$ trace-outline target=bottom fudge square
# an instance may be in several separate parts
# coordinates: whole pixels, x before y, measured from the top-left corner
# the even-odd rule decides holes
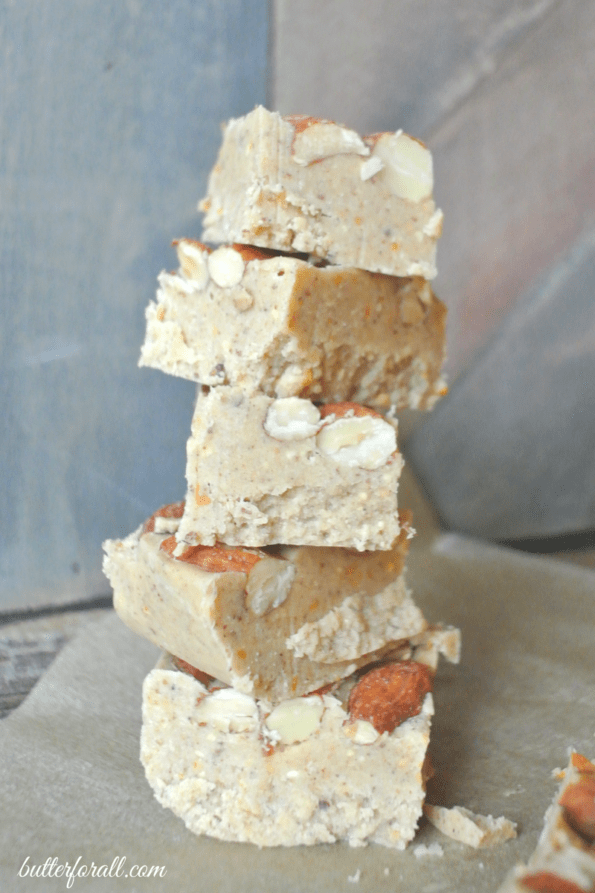
[[[196,679],[165,657],[146,678],[143,690],[143,722],[141,736],[141,762],[158,801],[178,815],[192,832],[230,841],[250,842],[259,846],[288,846],[347,841],[352,847],[374,843],[403,850],[415,833],[424,802],[427,769],[426,756],[433,710],[432,693],[433,669],[416,659],[412,658],[363,669],[330,690],[287,700],[272,708],[270,704],[212,681]]]
[[[397,504],[397,486],[403,462],[396,443],[396,424],[357,404],[343,403],[318,407],[308,400],[295,397],[275,399],[262,395],[249,396],[237,388],[222,386],[198,395],[192,425],[192,435],[187,444],[187,500],[177,537],[190,544],[212,545],[217,541],[232,545],[259,547],[276,543],[345,547],[359,550],[390,549],[400,532]]]

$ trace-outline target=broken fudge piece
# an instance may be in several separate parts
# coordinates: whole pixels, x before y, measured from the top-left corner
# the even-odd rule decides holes
[[[404,581],[404,564],[408,546],[406,523],[396,546],[388,552],[357,552],[334,548],[283,546],[261,550],[215,546],[186,547],[176,558],[175,532],[181,510],[179,504],[163,509],[125,540],[106,541],[104,570],[113,585],[115,610],[130,628],[192,666],[235,687],[239,691],[274,702],[333,683],[374,659],[396,650],[405,655],[416,646],[420,660],[432,664],[432,648],[457,658],[457,642],[451,631],[432,629],[428,656],[423,652],[427,622],[413,601]]]
[[[402,850],[414,835],[425,795],[425,762],[433,705],[431,692],[433,671],[414,660],[386,664],[345,680],[337,690],[283,701],[276,707],[230,688],[207,684],[177,669],[165,660],[147,676],[143,689],[143,723],[141,735],[141,762],[158,801],[182,818],[189,830],[226,840],[249,842],[262,846],[310,845],[344,840],[354,847],[373,842]]]
[[[189,493],[177,537],[189,543],[211,545],[218,541],[230,545],[261,546],[278,543],[337,546],[360,549],[390,549],[398,537],[400,528],[397,507],[397,484],[403,462],[396,445],[396,426],[368,408],[348,403],[318,407],[308,400],[295,397],[274,399],[263,395],[247,396],[241,389],[223,386],[198,395],[192,422],[192,435],[188,442],[186,475]]]
[[[203,236],[205,241],[245,243],[282,250],[308,253],[335,263],[397,276],[420,276],[431,280],[435,275],[436,242],[442,230],[442,212],[436,209],[432,196],[433,178],[431,153],[422,143],[400,131],[361,137],[356,132],[332,122],[304,116],[284,117],[259,107],[244,117],[227,122],[222,145],[208,184],[208,194],[199,206],[205,213]]]
[[[429,821],[440,831],[448,837],[476,848],[483,848],[496,846],[516,836],[516,824],[503,817],[496,818],[491,815],[486,816],[475,813],[463,807],[457,806],[448,808],[425,803],[424,812]]]
[[[595,765],[581,754],[572,753],[568,767],[562,774],[563,780],[555,800],[546,812],[544,826],[535,850],[526,866],[518,866],[512,871],[500,889],[499,893],[579,893],[593,893],[595,889]]]
[[[440,371],[444,356],[446,308],[433,294],[428,282],[420,278],[396,278],[347,267],[318,267],[302,259],[240,245],[222,246],[214,251],[198,242],[183,239],[176,243],[180,266],[178,273],[161,273],[156,303],[148,305],[146,334],[139,363],[207,385],[232,384],[250,393],[260,390],[270,396],[301,396],[324,402],[354,401],[385,410],[392,405],[400,408],[429,409],[446,390]]]

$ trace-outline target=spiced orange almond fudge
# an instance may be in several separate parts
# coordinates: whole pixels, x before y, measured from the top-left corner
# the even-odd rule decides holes
[[[400,532],[397,504],[397,485],[403,462],[396,443],[396,426],[371,410],[352,403],[328,404],[319,408],[309,400],[296,397],[274,399],[260,394],[248,396],[239,388],[222,386],[198,394],[187,449],[187,499],[177,538],[190,544],[212,545],[218,541],[229,545],[260,546],[281,543],[300,545],[338,546],[362,550],[391,548]]]
[[[364,664],[397,650],[404,655],[428,630],[427,624],[406,586],[403,567],[408,546],[407,522],[394,549],[387,552],[356,552],[334,548],[283,546],[261,550],[219,546],[186,547],[176,558],[174,533],[181,513],[181,504],[161,510],[127,539],[105,542],[104,570],[114,589],[114,608],[128,627],[201,671],[235,687],[239,691],[275,702],[336,682]],[[442,649],[455,653],[457,644],[444,629]],[[431,632],[437,642],[438,630]]]
[[[427,775],[426,753],[433,710],[432,690],[433,670],[414,657],[364,669],[330,690],[286,700],[275,707],[264,701],[182,671],[166,658],[146,677],[143,689],[143,722],[141,736],[141,762],[158,801],[181,817],[190,831],[226,840],[249,842],[262,846],[310,845],[344,840],[354,847],[373,842],[403,850],[415,833],[424,800]]]
[[[446,390],[440,373],[444,355],[446,310],[424,279],[386,276],[344,266],[316,266],[303,259],[241,245],[221,246],[214,250],[194,240],[180,240],[176,244],[180,267],[177,273],[161,273],[156,303],[150,303],[146,311],[147,329],[139,363],[207,385],[227,384],[241,387],[249,394],[259,390],[270,396],[301,396],[325,402],[354,401],[385,410],[392,405],[398,408],[429,409]]]
[[[330,121],[303,116],[282,117],[259,106],[245,117],[230,120],[225,128],[222,146],[209,179],[207,196],[198,207],[205,211],[203,239],[217,243],[238,242],[283,250],[308,253],[331,262],[397,276],[420,276],[431,280],[435,275],[436,242],[441,233],[443,215],[433,202],[433,174],[431,153],[422,143],[400,131],[361,137],[354,131]]]

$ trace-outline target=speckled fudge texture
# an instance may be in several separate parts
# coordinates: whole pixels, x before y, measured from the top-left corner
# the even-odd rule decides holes
[[[431,154],[417,141],[400,132],[360,138],[355,132],[331,122],[297,116],[288,119],[259,107],[245,117],[228,121],[217,161],[210,176],[207,195],[199,207],[205,211],[203,237],[206,242],[238,242],[289,251],[309,253],[332,262],[397,276],[420,276],[431,280],[435,275],[436,242],[442,229],[442,212],[436,209],[432,196],[433,183]]]
[[[444,357],[446,308],[433,294],[429,284],[419,277],[396,278],[347,267],[318,267],[305,260],[241,246],[223,246],[214,251],[198,242],[180,240],[177,244],[180,267],[177,273],[161,273],[156,300],[146,310],[147,329],[139,363],[207,385],[232,384],[251,394],[259,390],[270,396],[300,396],[326,402],[353,401],[386,410],[392,405],[398,408],[430,409],[446,389],[440,372]]]
[[[433,703],[431,694],[426,695],[421,711],[388,733],[378,734],[369,722],[352,722],[343,702],[335,695],[317,695],[280,704],[283,710],[294,714],[297,741],[283,745],[267,724],[273,716],[270,705],[229,689],[210,691],[192,676],[173,670],[155,669],[146,678],[143,690],[143,723],[141,737],[141,762],[158,801],[179,816],[191,831],[230,841],[250,842],[262,846],[289,846],[346,841],[353,847],[373,842],[402,850],[414,835],[422,809],[425,788],[423,768],[429,737]]]
[[[296,413],[302,412],[309,419],[292,434],[290,425],[285,426],[286,435],[268,423],[283,414],[288,404],[262,395],[247,396],[241,389],[222,386],[198,395],[192,422],[192,435],[188,442],[186,475],[188,488],[185,510],[177,536],[189,544],[213,544],[218,541],[231,545],[259,546],[278,544],[339,546],[361,550],[391,548],[400,532],[397,504],[397,484],[404,461],[393,443],[376,468],[361,467],[367,460],[354,454],[363,452],[369,438],[354,431],[351,438],[348,419],[316,418],[318,411],[309,401],[301,401]],[[331,442],[336,431],[339,440],[352,438],[352,446],[334,450]],[[390,435],[395,433],[392,424],[378,420]]]
[[[274,702],[308,692],[347,676],[363,664],[405,645],[403,641],[422,633],[428,625],[404,583],[404,562],[408,546],[406,526],[392,551],[359,553],[335,548],[279,547],[263,552],[213,547],[191,547],[177,559],[164,550],[177,521],[159,518],[160,534],[142,527],[123,540],[106,541],[104,570],[113,586],[115,611],[131,629],[197,668],[243,691]]]

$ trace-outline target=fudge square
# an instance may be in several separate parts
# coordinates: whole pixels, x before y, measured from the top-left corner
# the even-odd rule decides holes
[[[198,394],[187,449],[186,475],[188,487],[185,509],[177,535],[178,540],[193,544],[213,545],[217,542],[254,547],[276,544],[340,546],[359,550],[390,549],[400,533],[397,505],[397,484],[404,461],[396,446],[396,423],[390,423],[372,410],[352,403],[328,404],[319,408],[309,400],[293,397],[274,399],[260,394],[248,396],[239,388],[220,386]]]
[[[269,703],[229,688],[214,687],[170,665],[166,655],[144,680],[140,758],[157,801],[181,818],[190,831],[229,841],[250,842],[259,846],[292,846],[345,841],[353,847],[374,843],[402,850],[413,837],[422,811],[428,768],[426,757],[433,709],[431,668],[413,660],[390,663],[346,680],[337,690],[284,701],[272,710]]]
[[[316,266],[303,259],[238,244],[211,249],[190,239],[176,242],[180,271],[160,274],[156,303],[151,302],[146,310],[147,329],[139,363],[206,385],[234,384],[251,393],[259,390],[270,396],[301,396],[325,402],[354,401],[385,410],[392,405],[397,408],[430,409],[446,389],[440,371],[444,357],[446,309],[422,277],[399,278],[341,266]]]
[[[429,631],[426,622],[405,584],[404,568],[409,532],[406,521],[394,550],[360,553],[338,548],[295,546],[268,547],[265,551],[223,546],[188,546],[176,557],[174,536],[182,509],[182,503],[159,510],[148,522],[125,539],[105,542],[104,570],[113,585],[115,610],[128,627],[189,665],[244,692],[276,703],[338,681],[363,665],[395,651],[411,650],[411,639]]]
[[[435,258],[437,240],[441,233],[443,214],[434,205],[432,157],[425,145],[400,131],[363,137],[333,122],[304,116],[282,117],[259,106],[245,117],[229,121],[224,131],[223,142],[208,183],[208,193],[198,206],[205,212],[203,240],[217,243],[238,242],[283,250],[308,253],[331,262],[397,276],[421,276],[430,280],[436,275]]]

